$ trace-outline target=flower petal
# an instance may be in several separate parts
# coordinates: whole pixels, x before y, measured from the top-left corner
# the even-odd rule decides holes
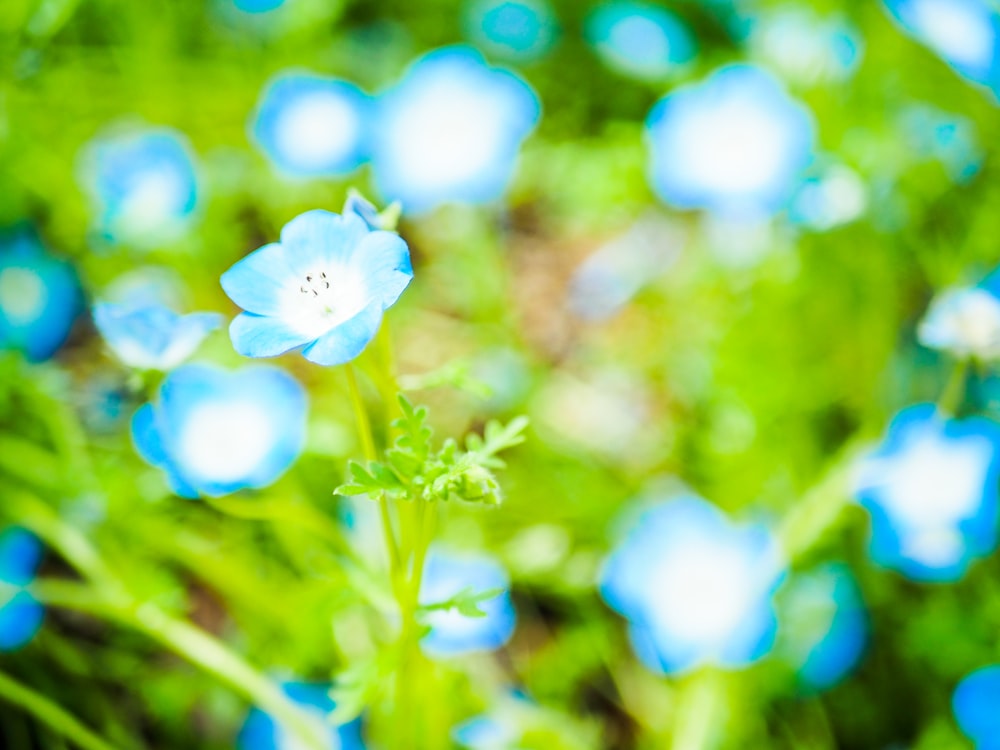
[[[357,246],[352,257],[352,263],[360,268],[373,298],[381,302],[383,310],[394,304],[412,278],[413,274],[407,245],[399,235],[384,231],[376,231],[368,234]]]
[[[41,625],[44,615],[44,607],[29,593],[23,590],[18,592],[0,608],[0,651],[13,651],[23,646],[29,642],[38,630]]]
[[[260,315],[274,315],[279,313],[283,294],[287,287],[295,283],[297,276],[290,265],[286,248],[279,244],[273,243],[264,246],[246,256],[221,275],[221,285],[230,299],[246,311]]]
[[[38,539],[30,532],[17,526],[5,530],[0,536],[0,581],[13,585],[22,586],[27,585],[33,579],[42,555],[42,546]]]
[[[329,366],[342,364],[350,361],[359,355],[373,338],[381,322],[382,314],[382,307],[379,301],[375,300],[355,316],[334,328],[304,349],[303,354],[308,360],[321,365]]]
[[[302,277],[334,262],[343,262],[348,258],[356,246],[369,232],[367,224],[354,213],[344,216],[323,210],[313,210],[302,214],[293,219],[282,229],[281,240],[288,266],[294,271],[296,278]],[[248,310],[252,312],[264,312],[257,310]]]
[[[310,342],[312,338],[289,327],[280,319],[246,313],[237,316],[232,322],[229,329],[233,345],[237,352],[247,357],[273,357]]]
[[[132,418],[131,428],[133,443],[140,457],[152,465],[162,469],[166,472],[168,483],[172,491],[179,496],[187,498],[197,498],[199,493],[181,476],[166,450],[160,427],[157,421],[155,407],[150,402],[138,409]]]

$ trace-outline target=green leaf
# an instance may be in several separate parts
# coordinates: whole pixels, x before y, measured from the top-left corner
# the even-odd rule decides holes
[[[386,671],[384,661],[377,656],[366,660],[358,662],[350,666],[336,677],[329,694],[336,705],[328,719],[331,724],[342,725],[358,717],[368,705],[372,703],[379,693],[380,685],[385,682]]]
[[[442,611],[457,610],[460,614],[472,618],[480,618],[485,617],[487,613],[480,608],[481,604],[503,594],[507,590],[503,588],[495,588],[477,592],[471,587],[467,587],[445,601],[423,606],[419,610],[424,613],[435,611]]]

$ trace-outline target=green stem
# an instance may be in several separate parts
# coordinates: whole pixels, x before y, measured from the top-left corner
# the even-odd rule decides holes
[[[956,361],[948,380],[938,401],[938,409],[948,415],[954,415],[961,404],[965,394],[965,387],[969,366],[969,358]]]
[[[114,750],[113,746],[92,732],[73,716],[47,698],[5,674],[0,673],[0,699],[20,708],[27,712],[54,731],[84,750]]]

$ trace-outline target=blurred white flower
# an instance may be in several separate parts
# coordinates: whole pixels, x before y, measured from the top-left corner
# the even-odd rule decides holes
[[[948,352],[959,358],[973,357],[982,360],[990,360],[1000,357],[1000,300],[988,291],[981,288],[961,288],[947,290],[935,298],[918,328],[918,339],[924,346]]]

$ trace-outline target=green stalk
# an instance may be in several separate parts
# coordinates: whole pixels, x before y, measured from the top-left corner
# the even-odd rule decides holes
[[[62,708],[42,695],[5,674],[0,673],[0,699],[20,708],[41,722],[53,731],[84,750],[114,750],[113,746],[95,734]]]
[[[938,409],[948,415],[954,415],[961,404],[965,394],[966,379],[969,367],[969,358],[957,360],[938,401]]]

